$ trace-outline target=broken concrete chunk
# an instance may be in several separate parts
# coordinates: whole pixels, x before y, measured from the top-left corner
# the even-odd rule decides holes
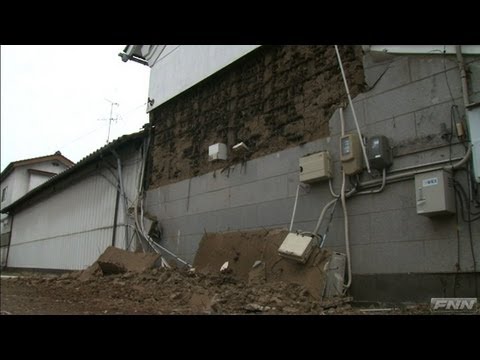
[[[103,276],[103,274],[102,270],[97,262],[96,262],[92,264],[92,265],[82,272],[78,278],[79,281],[84,282],[91,280],[98,277]]]
[[[134,272],[139,273],[155,267],[160,264],[161,256],[155,253],[136,253],[130,252],[113,247],[108,247],[102,255],[98,258],[97,262],[105,275],[129,272]]]

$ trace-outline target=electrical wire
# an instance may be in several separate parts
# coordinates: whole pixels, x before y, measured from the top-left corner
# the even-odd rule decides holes
[[[84,134],[77,138],[71,141],[64,143],[64,145],[56,148],[59,149],[63,149],[67,147],[93,133],[99,130],[108,125],[107,123],[106,123],[102,125],[89,132]]]
[[[353,195],[363,195],[379,193],[383,191],[385,187],[386,183],[386,169],[385,167],[382,171],[382,181],[381,186],[377,189],[357,192]]]
[[[138,181],[138,194],[135,200],[134,205],[134,217],[137,230],[138,234],[140,235],[140,239],[142,239],[157,253],[161,255],[162,251],[167,253],[173,257],[178,261],[191,268],[193,266],[187,262],[183,260],[173,253],[164,247],[156,243],[149,235],[145,228],[144,221],[143,199],[144,195],[144,178],[147,159],[147,153],[150,145],[151,137],[150,133],[144,141],[142,154],[143,160]],[[161,256],[162,266],[170,267],[162,255]],[[140,219],[139,216],[138,212],[140,212]]]
[[[126,116],[136,111],[142,107],[147,105],[147,102],[144,103],[130,110],[123,114],[118,114],[119,120],[121,121],[125,120]]]
[[[322,238],[322,240],[321,244],[318,246],[321,248],[323,247],[329,231],[330,224],[332,223],[334,214],[335,212],[338,201],[333,205],[333,206],[332,210],[331,210],[329,222],[327,224],[324,235],[320,237]]]
[[[300,187],[300,182],[297,186],[295,198],[294,205],[293,209],[292,214],[291,220],[289,228],[289,232],[291,232],[293,227],[294,219],[296,211],[298,199]],[[187,209],[188,211],[188,206]]]
[[[468,201],[467,205],[468,209],[468,221],[469,219],[468,225],[470,248],[472,257],[474,273],[476,274],[477,272],[477,267],[474,248],[473,242],[472,229],[471,222],[472,224],[471,213],[471,177],[467,176],[468,183],[469,187],[468,186],[469,191],[468,196]],[[478,287],[476,279],[475,280],[475,292],[477,298],[478,296]],[[470,165],[469,163],[466,168],[469,169]],[[476,218],[480,220],[480,217]]]
[[[456,271],[454,275],[453,290],[453,294],[455,298],[456,295],[456,290],[458,286],[458,273],[459,273],[461,269],[460,260],[460,236],[459,219],[458,208],[457,199],[457,195],[454,191],[455,203],[455,221],[456,219],[455,226],[456,231],[457,247],[457,261],[455,265]]]
[[[348,85],[341,58],[337,45],[334,45],[339,64],[346,91],[350,106],[352,110],[352,114],[359,138],[360,143],[368,174],[372,172],[371,171],[369,161],[363,141],[363,138],[360,129],[351,97]]]
[[[470,247],[472,258],[474,273],[477,274],[477,266],[474,249],[471,222],[480,220],[480,216],[472,219],[470,212],[470,205],[467,201],[467,212],[468,210],[467,217],[469,219],[465,219],[463,204],[464,199],[462,197],[462,191],[458,189],[462,187],[460,184],[454,180],[455,200],[456,204],[458,199],[461,210],[461,216],[463,221],[467,223],[469,235],[469,239]],[[475,293],[478,298],[478,291],[477,282],[475,279]]]
[[[453,104],[456,106],[455,100],[452,93],[448,78],[447,74],[446,61],[446,45],[444,45],[444,48],[442,56],[443,60],[443,66],[444,70],[443,73],[445,77],[447,87]]]
[[[470,199],[467,195],[464,188],[463,187],[459,182],[454,179],[453,178],[455,192],[456,191],[457,192],[460,198],[461,202],[460,201],[462,220],[465,222],[472,222],[480,219],[480,212],[477,213],[475,212],[472,213],[470,205]],[[466,211],[467,216],[465,216],[464,205],[464,203],[466,208],[467,212]],[[475,218],[471,221],[468,219],[472,216]]]

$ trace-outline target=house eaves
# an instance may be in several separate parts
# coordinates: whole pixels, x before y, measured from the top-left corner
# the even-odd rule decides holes
[[[68,167],[72,167],[75,163],[64,156],[58,151],[51,155],[44,156],[27,159],[12,162],[1,172],[0,177],[0,181],[3,181],[16,167],[35,164],[48,161],[57,161],[63,164]]]

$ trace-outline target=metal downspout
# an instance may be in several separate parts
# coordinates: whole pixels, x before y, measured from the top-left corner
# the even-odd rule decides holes
[[[122,166],[121,162],[120,157],[116,151],[112,149],[112,154],[116,157],[117,161],[118,180],[120,189],[120,191],[123,197],[124,213],[124,217],[125,239],[125,250],[129,250],[127,248],[127,242],[129,237],[127,223],[128,225],[128,209],[127,196],[125,192],[123,181],[122,170]],[[118,188],[117,186],[117,190],[118,192]]]
[[[115,203],[114,218],[112,236],[112,246],[115,247],[116,237],[117,221],[119,204],[120,196],[120,191],[119,186],[117,186],[117,190]]]

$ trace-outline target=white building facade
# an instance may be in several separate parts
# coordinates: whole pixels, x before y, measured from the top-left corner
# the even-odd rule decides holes
[[[65,172],[38,187],[2,210],[13,217],[10,246],[6,258],[7,268],[73,270],[84,269],[93,263],[108,246],[114,246],[124,249],[134,246],[133,231],[127,213],[135,199],[142,162],[143,133],[141,132],[119,138],[86,157]]]
[[[1,179],[0,191],[2,209],[8,206],[36,187],[47,181],[54,176],[74,165],[74,163],[57,151],[55,154],[29,159],[12,162],[3,170],[0,177]],[[0,263],[2,267],[5,265],[11,230],[12,219],[6,214],[1,214],[1,228]]]

